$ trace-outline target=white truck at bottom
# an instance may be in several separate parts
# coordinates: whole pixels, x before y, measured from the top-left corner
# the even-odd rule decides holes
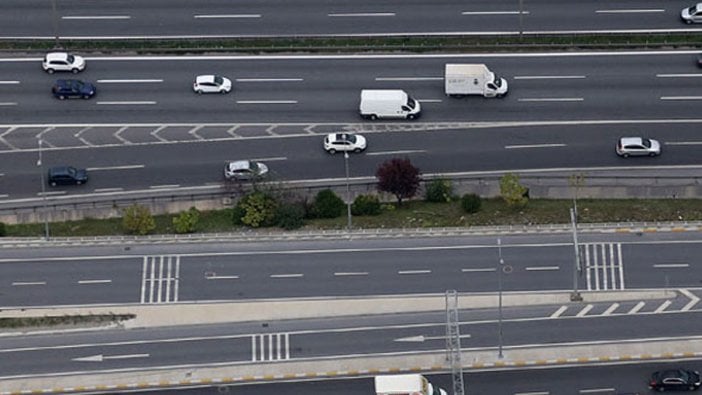
[[[375,376],[375,389],[377,395],[447,395],[447,391],[435,386],[431,383],[421,374],[403,374],[401,375],[391,375]]]
[[[507,81],[488,69],[485,64],[445,64],[445,94],[451,96],[480,95],[484,97],[501,97],[507,94],[508,88]]]

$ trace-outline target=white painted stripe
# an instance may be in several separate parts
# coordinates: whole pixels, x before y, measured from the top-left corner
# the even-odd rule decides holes
[[[575,75],[564,75],[560,76],[556,75],[551,75],[553,76],[514,76],[513,79],[518,80],[530,80],[553,79],[585,79],[586,77],[587,76]]]
[[[95,284],[110,283],[113,281],[109,279],[104,279],[102,280],[80,280],[79,279],[78,284]]]
[[[589,304],[588,304],[576,314],[576,317],[582,317],[586,315],[594,306],[595,305]]]
[[[697,304],[700,300],[700,298],[699,298],[686,289],[680,289],[679,291],[691,300],[680,310],[683,311],[688,311]]]
[[[522,99],[518,99],[518,101],[525,102],[577,102],[582,101],[585,99],[583,98],[520,98]]]
[[[564,147],[567,145],[565,144],[558,143],[555,143],[551,144],[544,144],[522,145],[510,145],[503,147],[506,149],[512,149],[531,148],[543,148],[560,147]]]
[[[668,145],[683,145],[681,146],[688,145],[702,145],[702,141],[688,141],[686,142],[666,142],[663,144]]]
[[[10,196],[7,194],[0,194],[0,198],[6,198]]]
[[[305,80],[302,78],[238,78],[237,77],[236,82],[300,82]]]
[[[376,13],[331,13],[327,15],[330,17],[380,17],[395,16],[395,13],[391,12],[380,12]]]
[[[422,270],[410,270],[398,271],[398,274],[403,275],[425,274],[430,274],[432,270],[428,270],[424,269]]]
[[[702,73],[695,73],[693,74],[657,74],[656,77],[661,78],[689,78],[702,77]]]
[[[267,162],[276,161],[283,161],[289,159],[286,157],[264,157],[262,158],[253,158],[249,160],[254,161]]]
[[[364,276],[369,274],[369,272],[336,272],[335,271],[334,276]]]
[[[653,267],[656,268],[688,268],[690,265],[686,263],[671,263],[669,264],[654,264]]]
[[[97,80],[98,83],[159,83],[164,81],[161,79],[104,79],[102,80]]]
[[[417,99],[418,102],[425,103],[440,103],[444,100],[438,99]]]
[[[219,15],[215,14],[211,15],[204,14],[206,15],[194,15],[194,19],[224,19],[247,18],[261,18],[262,14],[223,14]]]
[[[151,189],[172,188],[177,188],[181,185],[177,184],[165,184],[163,185],[158,185],[148,187]]]
[[[0,102],[0,106],[14,106],[18,104],[15,102]]]
[[[615,388],[599,388],[595,389],[587,389],[579,390],[579,393],[599,393],[604,392],[609,394],[614,392],[615,390]]]
[[[431,81],[444,80],[444,78],[442,77],[376,77],[375,80],[378,81]]]
[[[460,13],[463,15],[519,15],[520,11],[518,10],[516,11],[464,11]],[[527,11],[521,11],[522,15],[527,15],[531,12]]]
[[[550,393],[546,391],[542,392],[528,392],[514,393],[514,395],[549,395]]]
[[[123,188],[119,187],[117,188],[98,188],[93,191],[97,192],[110,192],[123,191]]]
[[[42,281],[43,282],[12,282],[12,286],[23,286],[42,285],[46,285],[46,282]]]
[[[95,104],[102,105],[152,105],[156,104],[156,101],[99,101]]]
[[[533,267],[526,267],[525,270],[528,271],[548,271],[559,270],[559,266],[535,266]]]
[[[612,314],[620,305],[619,303],[614,303],[601,314],[604,316],[608,316]]]
[[[564,306],[566,305],[562,306],[549,317],[549,318],[554,319],[560,317],[568,308],[568,306]]]
[[[702,100],[702,96],[663,96],[659,98],[661,100]]]
[[[66,194],[66,191],[49,191],[47,192],[41,192],[37,193],[37,196],[47,196],[58,195],[62,195]]]
[[[242,100],[240,101],[236,101],[237,104],[295,104],[298,102],[295,100],[248,100],[246,101]]]
[[[136,169],[143,168],[146,166],[142,164],[140,165],[126,165],[118,166],[96,167],[90,167],[85,170],[91,171],[112,170],[117,170]]]
[[[272,278],[299,278],[304,276],[304,274],[300,273],[298,274],[275,274],[269,276]]]
[[[668,307],[672,304],[672,302],[668,300],[666,300],[653,312],[656,313],[660,313],[662,312]]]
[[[124,20],[131,19],[131,16],[125,15],[115,15],[111,16],[62,16],[61,19],[68,20]]]
[[[20,82],[21,81],[11,80],[2,80],[4,81],[0,81],[0,85],[6,85],[15,84],[19,84]]]
[[[377,152],[367,153],[365,154],[369,156],[390,155],[408,154],[413,153],[425,153],[428,151],[424,150],[399,150],[395,151],[383,151]]]
[[[461,269],[461,272],[495,272],[496,270],[496,268],[465,268]]]
[[[213,280],[232,279],[237,279],[241,278],[237,275],[225,275],[217,276],[219,275],[216,275],[212,276],[206,276],[205,278],[208,280]]]
[[[610,9],[608,10],[597,10],[594,12],[601,14],[609,14],[630,13],[658,13],[665,12],[665,9]]]
[[[645,302],[641,301],[640,300],[632,309],[631,308],[627,314],[634,314],[641,310],[645,305]]]

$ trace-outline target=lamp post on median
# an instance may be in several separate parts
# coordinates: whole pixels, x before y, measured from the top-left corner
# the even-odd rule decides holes
[[[43,198],[44,224],[44,235],[47,242],[50,237],[48,219],[48,214],[47,197],[45,187],[45,183],[43,165],[42,161],[43,141],[40,137],[38,140],[38,148],[39,146],[38,155],[37,166],[39,167],[40,173],[41,190]]]
[[[501,359],[503,358],[503,338],[502,323],[503,319],[502,306],[502,273],[504,269],[504,261],[502,257],[501,240],[500,238],[497,239],[498,251],[498,257],[499,257],[497,270],[498,272],[498,358]]]
[[[345,170],[346,180],[346,185],[347,221],[347,231],[350,233],[352,229],[352,224],[351,203],[352,205],[351,198],[350,190],[349,169],[349,165],[348,161],[349,157],[347,150],[344,153]]]

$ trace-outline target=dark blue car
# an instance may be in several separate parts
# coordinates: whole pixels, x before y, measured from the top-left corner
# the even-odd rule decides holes
[[[52,92],[55,97],[61,100],[68,98],[78,98],[89,99],[95,95],[96,89],[93,84],[79,80],[69,79],[58,79],[52,88]]]

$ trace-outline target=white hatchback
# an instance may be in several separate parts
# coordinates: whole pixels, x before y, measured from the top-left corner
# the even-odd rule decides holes
[[[246,160],[240,160],[229,162],[225,165],[224,174],[225,178],[229,180],[255,180],[264,177],[268,172],[268,168],[264,163]]]
[[[367,143],[364,136],[350,133],[331,133],[324,137],[324,149],[331,154],[338,152],[360,152],[366,149]]]
[[[69,71],[75,74],[85,69],[86,63],[83,57],[64,52],[53,52],[45,55],[42,64],[43,69],[50,74],[54,73],[56,71]]]
[[[702,23],[702,2],[697,4],[690,7],[684,8],[681,12],[681,18],[684,22],[688,24],[697,23]]]
[[[620,156],[624,157],[635,156],[655,156],[660,155],[661,151],[660,143],[656,140],[652,139],[637,137],[621,137],[616,146],[616,153]]]
[[[193,89],[196,93],[200,94],[207,93],[229,93],[232,88],[232,82],[228,78],[216,75],[201,75],[196,77],[196,79],[193,85]]]

